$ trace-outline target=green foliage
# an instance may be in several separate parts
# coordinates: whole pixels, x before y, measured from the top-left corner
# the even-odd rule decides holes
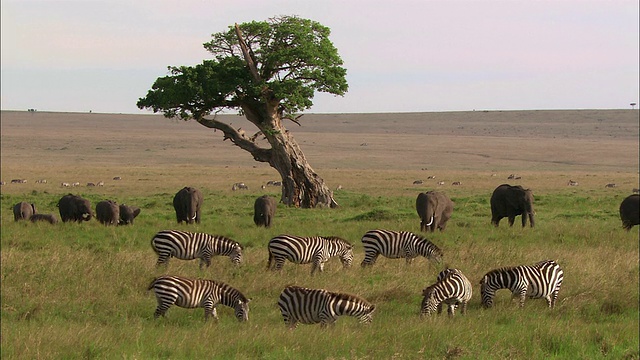
[[[419,232],[413,196],[383,196],[341,191],[339,209],[300,209],[278,206],[272,229],[257,228],[252,222],[254,194],[201,188],[206,199],[201,225],[177,225],[171,204],[172,194],[163,189],[143,198],[127,192],[118,195],[143,209],[134,226],[106,227],[96,221],[80,224],[61,223],[57,224],[13,222],[10,206],[21,200],[42,204],[41,209],[54,209],[60,195],[37,191],[19,195],[2,194],[1,232],[2,296],[2,358],[232,358],[320,358],[445,358],[454,359],[607,358],[638,359],[639,273],[637,232],[624,232],[615,211],[621,199],[597,192],[578,196],[563,192],[536,195],[537,226],[532,228],[490,226],[487,194],[479,192],[460,193],[453,197],[456,207],[446,231],[425,235],[445,251],[445,264],[438,266],[420,257],[407,267],[404,261],[380,257],[374,267],[363,269],[358,265],[363,257],[360,237],[373,227]],[[154,320],[155,298],[146,290],[150,280],[163,273],[210,278],[229,283],[252,298],[249,323],[237,323],[231,309],[222,306],[218,309],[220,320],[204,323],[202,309],[192,310],[172,307],[165,318]],[[354,293],[376,303],[377,309],[371,326],[360,326],[354,318],[341,318],[330,329],[301,325],[294,331],[287,330],[275,302],[282,288],[288,283]],[[524,310],[518,308],[507,291],[498,292],[494,309],[481,309],[478,282],[482,275],[495,267],[532,263],[549,257],[558,260],[566,274],[556,310],[547,310],[545,300],[526,299]],[[286,263],[281,273],[266,271],[268,239],[280,233],[341,236],[355,245],[354,268],[344,270],[337,259],[330,260],[321,274],[311,277],[309,266]],[[245,245],[245,264],[235,268],[227,257],[215,257],[209,269],[199,270],[197,261],[170,260],[167,267],[155,268],[156,258],[148,243],[154,234],[162,229],[179,229],[226,235]],[[474,294],[466,316],[420,318],[418,314],[422,289],[432,283],[443,265],[459,267],[474,284]],[[103,195],[86,193],[94,205]]]
[[[140,108],[149,108],[156,112],[163,112],[166,117],[199,118],[217,109],[231,108],[255,110],[269,103],[276,102],[284,114],[291,114],[311,108],[315,91],[343,95],[347,92],[346,71],[337,50],[329,39],[330,30],[317,22],[292,16],[283,16],[264,21],[239,24],[244,41],[249,49],[260,78],[255,79],[245,61],[234,26],[230,26],[228,31],[214,34],[211,41],[204,44],[205,48],[213,54],[214,58],[195,66],[168,67],[172,74],[157,79],[145,97],[140,99],[136,105]]]

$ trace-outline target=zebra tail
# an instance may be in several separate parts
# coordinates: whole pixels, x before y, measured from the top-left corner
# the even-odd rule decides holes
[[[273,256],[272,252],[270,251],[269,250],[269,255],[267,267],[267,270],[271,269],[272,262],[274,257]]]
[[[157,277],[153,279],[147,289],[148,292],[149,290],[153,289],[154,286],[158,278]]]

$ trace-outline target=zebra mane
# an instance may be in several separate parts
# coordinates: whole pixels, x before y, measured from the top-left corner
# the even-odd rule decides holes
[[[502,267],[494,269],[485,274],[485,276],[487,276],[505,272],[513,271],[520,266],[509,266],[507,267]]]
[[[368,301],[356,295],[346,293],[330,292],[334,298],[334,299],[352,302],[358,302],[367,304],[371,304]]]
[[[322,236],[322,238],[323,238],[330,242],[337,243],[343,243],[351,246],[353,245],[344,239],[337,236]]]
[[[218,281],[212,280],[206,280],[213,283],[219,287],[224,290],[226,290],[222,292],[229,293],[231,293],[233,297],[240,299],[242,302],[246,303],[250,300],[242,293],[237,289],[233,287],[226,283]]]

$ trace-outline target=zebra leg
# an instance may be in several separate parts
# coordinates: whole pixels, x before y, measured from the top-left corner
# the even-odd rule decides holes
[[[165,317],[166,312],[175,302],[177,298],[175,295],[170,298],[166,297],[161,298],[160,296],[156,295],[157,300],[158,304],[156,309],[154,313],[154,318],[156,319],[160,316],[161,316]]]
[[[439,316],[442,312],[442,310],[443,306],[442,301],[439,305],[438,303],[437,309],[437,313]]]
[[[457,305],[455,304],[448,304],[448,308],[447,310],[449,317],[453,317],[455,314],[455,310]]]
[[[203,265],[206,265],[207,268],[210,267],[211,261],[211,256],[209,255],[204,255],[204,256],[200,258],[200,263],[199,267],[201,271],[203,267]]]
[[[321,272],[323,271],[323,265],[322,254],[320,253],[316,253],[313,258],[312,265],[311,275],[313,275],[317,269],[318,270]]]
[[[320,326],[322,329],[326,329],[328,326],[333,325],[334,325],[336,320],[335,318],[327,317],[323,317],[320,322]]]
[[[279,257],[275,259],[275,266],[272,268],[275,270],[280,270],[282,269],[285,262],[285,259]]]
[[[555,290],[551,295],[551,300],[549,306],[552,310],[555,306],[555,305],[558,295],[559,290]]]
[[[364,259],[361,263],[361,267],[370,266],[374,264],[375,264],[376,261],[379,255],[380,254],[376,251],[372,251],[374,252],[367,252]]]
[[[156,263],[156,267],[158,267],[162,265],[167,265],[170,257],[171,256],[170,253],[161,253],[160,255],[159,253],[158,259]]]
[[[460,311],[462,315],[466,315],[467,304],[466,300],[465,302],[461,302],[461,309]]]
[[[519,293],[519,306],[520,308],[524,307],[524,303],[526,298],[526,289],[525,289]]]

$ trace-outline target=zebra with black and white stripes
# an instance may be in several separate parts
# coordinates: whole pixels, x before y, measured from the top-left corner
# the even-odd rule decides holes
[[[295,286],[288,286],[282,292],[279,298],[278,305],[280,309],[285,323],[291,329],[295,329],[298,323],[309,324],[315,324],[320,323],[322,328],[330,324],[334,324],[339,316],[354,316],[362,323],[367,324],[371,323],[375,306],[367,301],[357,296],[343,293],[332,292],[322,289],[313,289]]]
[[[200,259],[200,270],[205,263],[208,268],[210,266],[212,256],[229,256],[233,264],[239,265],[243,261],[242,247],[238,242],[220,235],[212,235],[204,233],[193,233],[184,231],[172,230],[166,230],[158,232],[152,239],[151,244],[153,249],[158,256],[157,266],[167,263],[169,258],[173,257],[184,260]]]
[[[442,261],[443,252],[434,244],[425,238],[410,232],[382,230],[381,229],[368,231],[361,239],[365,253],[365,257],[361,264],[362,267],[373,265],[380,254],[388,258],[405,258],[407,264],[410,264],[415,257],[422,256],[437,263]]]
[[[439,315],[442,311],[443,304],[448,304],[448,316],[454,316],[456,308],[460,305],[462,315],[466,314],[467,303],[469,302],[472,296],[472,287],[471,283],[468,279],[459,269],[451,268],[447,268],[439,273],[437,279],[436,283],[424,289],[422,293],[424,297],[421,306],[421,316],[430,315],[436,311]]]
[[[317,270],[323,272],[325,263],[332,257],[338,256],[345,268],[351,267],[353,259],[353,246],[345,240],[339,237],[334,236],[328,237],[317,236],[313,237],[301,237],[289,235],[279,235],[270,240],[268,246],[269,256],[267,268],[275,270],[281,270],[286,260],[299,264],[305,264],[312,263],[311,275]]]
[[[519,303],[520,307],[524,306],[525,297],[534,298],[545,298],[550,309],[554,308],[563,279],[563,271],[559,265],[553,260],[545,260],[530,266],[503,267],[491,271],[484,275],[480,282],[481,288],[482,305],[486,308],[493,306],[493,299],[497,290],[502,289],[510,289],[514,297],[519,297]]]
[[[191,279],[178,276],[160,276],[152,281],[148,288],[154,291],[158,304],[153,317],[165,316],[166,311],[173,305],[185,308],[204,308],[205,320],[210,316],[218,319],[216,308],[218,304],[229,306],[235,310],[235,317],[240,321],[247,321],[249,310],[248,303],[251,301],[243,295],[240,291],[224,283],[211,280],[201,279]]]

